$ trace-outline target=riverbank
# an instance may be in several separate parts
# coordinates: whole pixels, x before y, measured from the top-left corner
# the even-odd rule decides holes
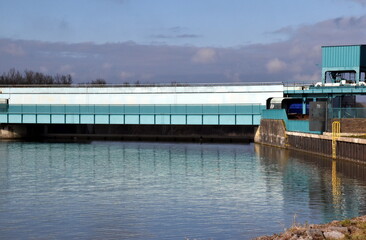
[[[334,221],[330,223],[319,225],[310,224],[306,225],[302,225],[294,224],[291,228],[280,234],[275,234],[271,236],[263,236],[252,239],[255,240],[311,240],[334,239],[361,240],[366,239],[366,215],[360,217],[338,221]]]

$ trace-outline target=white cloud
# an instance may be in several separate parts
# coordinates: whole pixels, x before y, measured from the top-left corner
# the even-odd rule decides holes
[[[196,52],[192,58],[192,62],[197,63],[206,64],[210,63],[214,63],[216,61],[217,55],[216,51],[214,49],[210,48],[201,48]]]
[[[277,73],[282,71],[286,69],[287,65],[285,62],[280,60],[281,59],[275,58],[271,60],[266,64],[267,71],[270,73]]]
[[[121,72],[119,76],[121,80],[124,80],[129,79],[135,76],[135,74],[130,72]]]
[[[295,80],[299,82],[313,83],[321,81],[320,80],[320,75],[321,75],[320,71],[318,72],[316,72],[312,74],[296,74],[294,77]]]
[[[321,46],[326,45],[363,44],[362,39],[366,39],[366,31],[359,31],[366,28],[366,15],[362,17],[347,17],[331,19],[309,25],[303,25],[292,28],[287,34],[287,40],[269,44],[253,44],[236,48],[200,48],[192,46],[144,45],[131,42],[102,44],[86,43],[73,44],[30,41],[22,40],[0,39],[0,73],[14,68],[20,71],[29,70],[40,70],[52,75],[57,73],[66,74],[72,73],[75,77],[74,82],[86,82],[97,77],[105,79],[109,83],[116,83],[141,81],[145,83],[196,82],[256,82],[260,81],[287,82],[299,82],[320,81],[321,55]]]

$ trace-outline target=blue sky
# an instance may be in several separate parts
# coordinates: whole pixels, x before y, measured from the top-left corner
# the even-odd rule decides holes
[[[233,47],[256,43],[267,43],[277,41],[286,37],[275,33],[277,30],[288,27],[296,27],[306,24],[310,24],[332,18],[347,16],[359,16],[365,13],[366,9],[356,2],[348,0],[308,0],[304,1],[294,0],[257,0],[253,1],[237,0],[126,0],[1,0],[0,4],[0,13],[1,17],[0,26],[0,37],[7,38],[48,41],[55,42],[93,42],[97,43],[133,41],[137,43],[148,44],[192,45],[199,46]]]
[[[220,81],[220,76],[223,81],[246,81],[250,77],[252,81],[266,81],[269,73],[272,77],[271,81],[285,79],[285,81],[315,80],[318,69],[312,66],[318,64],[320,45],[335,44],[356,44],[365,43],[363,30],[366,13],[366,0],[258,0],[252,1],[236,0],[64,0],[0,0],[0,59],[0,73],[12,67],[21,70],[30,69],[51,74],[69,72],[80,82],[94,77],[111,79],[112,83],[126,80],[147,82],[172,81]],[[291,67],[293,54],[305,47],[309,47],[303,62]],[[87,66],[79,66],[75,58],[82,58],[89,66],[101,70],[90,75],[86,73]],[[134,65],[121,57],[122,50],[128,53]],[[151,59],[151,65],[141,63],[147,59]],[[252,64],[256,61],[252,69],[241,65]],[[196,75],[188,76],[186,71],[191,71]],[[289,50],[287,55],[283,53],[287,45]],[[14,57],[10,62],[4,60]],[[117,60],[125,63],[117,64]],[[257,65],[263,66],[260,70]]]

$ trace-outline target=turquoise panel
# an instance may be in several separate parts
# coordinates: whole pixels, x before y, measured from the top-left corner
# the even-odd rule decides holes
[[[187,118],[187,124],[194,125],[201,125],[203,120],[203,119],[202,115],[188,115]]]
[[[218,125],[219,123],[219,116],[217,115],[204,115],[203,118],[203,124],[206,125]]]
[[[51,123],[56,124],[64,124],[65,122],[65,115],[63,114],[52,114],[51,117]]]
[[[249,114],[253,113],[253,105],[242,105],[240,106],[236,106],[236,113],[243,114]]]
[[[35,105],[23,105],[22,108],[22,112],[25,113],[32,113],[32,114],[36,113],[36,109],[37,109]]]
[[[253,105],[252,108],[253,109],[252,112],[254,114],[261,114],[262,112],[262,110],[266,109],[266,107],[262,105]]]
[[[23,123],[36,123],[36,114],[23,114]]]
[[[110,112],[110,110],[109,105],[96,105],[95,108],[95,113],[98,114],[109,114]]]
[[[186,111],[186,106],[178,106],[172,105],[171,108],[171,113],[178,114],[186,114],[187,110]]]
[[[236,118],[236,124],[239,125],[253,125],[253,122],[252,115],[237,115]]]
[[[170,124],[170,115],[155,115],[155,123],[157,124],[161,124],[165,125]]]
[[[66,113],[69,114],[79,114],[80,112],[80,106],[78,105],[66,105],[65,108]]]
[[[203,106],[203,113],[206,114],[217,114],[219,110],[218,108],[220,108],[216,105],[211,105],[213,106]]]
[[[20,105],[9,105],[8,112],[11,113],[21,113],[22,111],[22,106]]]
[[[307,120],[287,120],[286,127],[286,129],[287,131],[302,132],[308,133],[321,134],[321,132],[315,131],[310,131],[309,128],[309,121]]]
[[[51,113],[61,114],[65,113],[65,106],[63,105],[51,105]]]
[[[80,123],[83,124],[94,124],[94,115],[92,114],[83,114],[81,115],[80,116]]]
[[[236,121],[235,115],[220,115],[219,118],[219,124],[222,125],[235,125],[236,123],[235,119]]]
[[[110,113],[113,114],[122,114],[126,111],[124,111],[124,106],[122,105],[110,105],[109,108]]]
[[[80,116],[76,114],[67,114],[66,117],[66,123],[69,124],[79,124],[80,122]]]
[[[158,114],[169,114],[171,113],[170,106],[168,105],[156,105],[155,108],[155,113]]]
[[[179,125],[186,124],[186,115],[171,115],[171,124],[177,124]]]
[[[253,125],[260,125],[261,115],[253,115]]]
[[[125,124],[139,124],[139,115],[133,115],[129,114],[131,115],[125,115]]]
[[[8,119],[9,119],[9,123],[22,123],[22,115],[20,114],[9,114]]]
[[[311,131],[309,129],[309,121],[307,120],[288,120],[288,118],[284,109],[273,109],[269,110],[264,110],[262,116],[263,119],[276,119],[283,120],[285,123],[286,129],[287,131],[304,132],[308,133],[321,134],[321,132]]]
[[[124,124],[124,115],[110,115],[110,124]]]
[[[150,114],[152,115],[140,115],[140,124],[154,124],[154,119],[155,121],[154,115]]]
[[[129,105],[125,106],[125,113],[128,114],[138,114],[139,112],[139,106],[137,105]]]
[[[262,114],[262,118],[265,119],[287,119],[286,109],[267,109],[267,110],[263,110]]]
[[[187,113],[190,114],[201,114],[203,113],[203,109],[202,105],[188,105],[186,106],[187,110]]]
[[[80,113],[83,114],[94,114],[95,112],[95,110],[94,105],[80,105]]]
[[[109,115],[105,114],[97,114],[99,115],[95,115],[95,124],[109,124]]]
[[[141,105],[140,108],[140,113],[143,114],[154,114],[155,110],[154,106],[145,106]]]
[[[366,45],[361,45],[360,62],[361,60],[360,65],[364,67],[365,65],[366,67]]]
[[[245,124],[253,124],[252,119],[252,113],[258,115],[254,120],[254,124],[258,124],[260,120],[260,114],[264,106],[255,104],[255,105],[197,105],[104,105],[10,105],[9,110],[11,115],[9,119],[14,123],[42,123],[95,124],[188,124],[195,125],[206,124],[215,125],[222,124],[226,125]],[[6,115],[3,115],[3,122],[7,121]],[[235,120],[235,114],[239,116]],[[126,111],[130,113],[125,115]],[[20,113],[24,114],[23,118]]]
[[[37,123],[43,123],[47,124],[51,123],[51,118],[50,114],[37,114]]]
[[[8,123],[8,119],[7,114],[0,114],[0,123]]]
[[[48,115],[51,111],[51,106],[49,105],[37,105],[37,110],[36,108],[37,113],[48,113]]]
[[[361,62],[361,46],[359,45],[355,45],[351,46],[326,46],[322,47],[322,67],[325,68],[341,67],[350,68],[356,67],[360,66]]]
[[[222,114],[234,114],[236,113],[236,109],[235,105],[220,105],[219,108],[219,113]]]

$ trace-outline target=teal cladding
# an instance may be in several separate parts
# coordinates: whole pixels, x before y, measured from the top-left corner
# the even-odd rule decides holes
[[[192,125],[259,125],[261,117],[261,112],[266,107],[258,104],[249,104],[247,105],[9,105],[8,109],[0,114],[0,123],[47,124],[133,124]]]
[[[322,68],[340,68],[351,69],[356,67],[360,67],[365,61],[365,59],[361,62],[361,58],[365,57],[360,54],[365,53],[365,45],[355,45],[351,46],[326,46],[322,47]]]
[[[309,126],[309,121],[307,120],[289,120],[287,116],[286,111],[285,109],[266,109],[268,110],[263,110],[262,118],[264,119],[268,119],[283,120],[287,131],[298,132],[309,133],[318,134],[322,134],[321,132],[315,131],[310,131]]]
[[[360,63],[361,67],[366,67],[366,45],[362,45],[361,48],[360,52],[361,51],[360,55],[361,53],[360,59]]]

